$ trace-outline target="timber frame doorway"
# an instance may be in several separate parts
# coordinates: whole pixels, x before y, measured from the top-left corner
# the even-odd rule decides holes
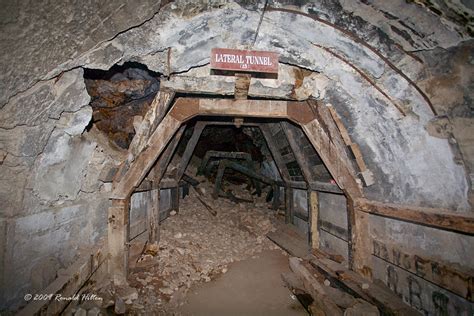
[[[129,151],[132,158],[122,164],[114,179],[110,206],[108,212],[108,231],[109,273],[115,284],[125,284],[128,277],[130,197],[156,162],[167,145],[184,123],[197,116],[224,116],[240,118],[250,117],[289,120],[300,126],[335,180],[347,197],[349,228],[349,267],[355,271],[362,272],[368,268],[370,255],[368,244],[368,214],[354,211],[354,200],[363,197],[360,181],[346,151],[342,137],[326,105],[322,105],[314,100],[299,101],[201,98],[175,97],[174,92],[159,91],[153,103],[157,108],[152,107],[147,115],[153,119],[144,120],[142,134],[134,136],[143,137],[139,141],[143,144],[141,150]],[[157,211],[151,214],[148,226],[149,236],[157,236],[159,227],[159,215]],[[162,111],[161,121],[157,111]],[[311,225],[311,232],[318,226]],[[143,129],[147,129],[149,133],[143,133]],[[309,194],[310,198],[314,198],[314,194]],[[167,111],[170,104],[171,108]]]

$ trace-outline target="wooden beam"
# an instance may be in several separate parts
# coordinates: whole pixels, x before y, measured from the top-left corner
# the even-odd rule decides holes
[[[316,180],[311,169],[309,162],[306,158],[304,154],[301,142],[298,139],[295,129],[299,127],[294,126],[288,122],[281,122],[280,125],[286,136],[293,153],[298,164],[303,173],[303,175],[307,183],[311,182]]]
[[[159,202],[160,196],[160,189],[154,189],[156,190],[151,190],[149,194],[150,198],[150,204],[147,209],[147,220],[148,240],[150,244],[159,242],[159,215],[160,211],[159,207],[160,201]]]
[[[305,288],[313,298],[316,309],[316,315],[338,316],[342,316],[344,314],[341,308],[332,300],[335,299],[327,295],[323,285],[319,282],[310,270],[305,266],[305,262],[298,258],[294,257],[290,257],[289,260],[290,269],[295,273],[303,284]]]
[[[174,186],[176,187],[171,188],[171,210],[176,210],[174,211],[179,212],[179,185]]]
[[[353,143],[346,128],[345,127],[341,119],[330,103],[327,107],[345,143],[351,150],[355,158],[361,174],[366,186],[370,186],[370,185],[374,184],[373,173],[369,170],[368,170],[359,147],[356,143]]]
[[[251,75],[246,73],[235,73],[235,86],[234,95],[235,99],[247,99],[248,93],[249,88],[251,79]]]
[[[165,116],[168,108],[175,95],[174,91],[158,91],[158,92],[143,119],[129,147],[129,151],[134,157],[140,153],[143,149],[147,143],[152,133],[156,128]]]
[[[287,168],[284,162],[280,152],[276,145],[272,135],[269,128],[268,123],[261,123],[259,127],[271,153],[276,165],[281,177],[286,184],[290,181],[290,176]]]
[[[199,110],[198,112],[203,115],[220,115],[227,116],[250,117],[258,117],[287,118],[287,108],[288,102],[284,101],[262,100],[244,100],[222,99],[195,99],[198,103]],[[181,102],[179,98],[177,102]]]
[[[119,182],[115,183],[111,198],[116,199],[124,199],[129,197],[134,190],[141,182],[149,171],[169,141],[179,128],[182,122],[171,115],[167,115],[158,126],[150,138],[146,147],[131,164],[125,175],[121,178]]]
[[[309,187],[313,190],[322,192],[326,192],[338,194],[343,194],[343,191],[335,184],[318,181],[314,181],[309,183]]]
[[[181,139],[185,129],[185,125],[181,126],[181,127],[160,156],[157,162],[151,171],[153,172],[152,180],[157,183],[160,184],[169,166],[174,153]]]
[[[455,213],[447,209],[419,207],[370,201],[365,199],[360,198],[355,201],[356,211],[363,212],[394,219],[423,225],[445,230],[457,232],[470,235],[474,235],[474,215]]]
[[[410,315],[422,315],[419,312],[405,303],[388,288],[380,283],[369,283],[358,274],[352,271],[346,269],[343,265],[329,259],[322,257],[317,257],[313,256],[310,260],[310,264],[326,277],[332,284],[336,284],[338,288],[340,288],[353,295],[361,298],[378,307],[382,315],[397,315],[401,316]],[[368,285],[368,289],[363,287],[364,284]]]
[[[179,164],[176,173],[175,180],[180,181],[188,165],[197,144],[199,140],[203,130],[206,126],[206,123],[202,122],[197,122],[194,127],[192,136],[191,137],[186,145],[186,147]]]
[[[293,224],[294,207],[293,194],[293,189],[290,187],[286,187],[285,190],[285,203],[286,207],[285,218],[285,222],[288,224]]]
[[[312,249],[319,249],[320,238],[319,231],[319,199],[318,192],[310,190],[308,190],[308,206],[310,223],[310,244]]]
[[[373,268],[371,257],[372,249],[372,240],[369,234],[369,218],[368,214],[361,212],[356,212],[352,198],[348,195],[347,200],[348,235],[349,264],[349,268],[367,279],[372,280]]]
[[[356,176],[346,152],[341,137],[332,119],[328,119],[328,110],[323,107],[313,103],[313,109],[317,114],[317,118],[308,123],[301,125],[308,138],[317,151],[321,158],[341,189],[353,198],[357,198],[362,196],[362,191]]]
[[[115,285],[122,285],[127,284],[129,251],[128,247],[129,237],[129,212],[130,202],[128,198],[119,200],[115,199],[111,200],[111,205],[108,210],[108,246],[109,256],[108,271],[110,276],[112,276],[112,280]]]

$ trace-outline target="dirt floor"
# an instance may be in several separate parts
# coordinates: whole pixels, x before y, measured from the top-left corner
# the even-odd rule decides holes
[[[187,296],[186,302],[178,311],[183,315],[203,315],[259,315],[286,316],[307,315],[307,313],[299,302],[284,285],[280,275],[289,271],[288,258],[278,250],[266,250],[252,258],[232,264],[229,268],[228,272],[212,282],[197,285],[191,288]]]
[[[98,284],[90,291],[104,298],[100,308],[101,314],[154,315],[301,315],[306,314],[299,303],[283,285],[280,274],[288,270],[288,259],[287,254],[265,236],[284,220],[283,212],[270,209],[270,203],[265,202],[264,194],[260,197],[253,196],[242,186],[234,185],[230,188],[235,196],[252,201],[236,203],[224,198],[211,199],[212,185],[205,182],[199,185],[200,191],[191,190],[191,194],[180,201],[180,211],[171,213],[169,217],[161,223],[159,244],[144,246],[144,242],[135,242],[131,250],[129,284],[130,288],[114,288],[110,283]],[[73,309],[72,314],[90,310],[91,306],[83,305]],[[211,207],[211,212],[205,204]]]

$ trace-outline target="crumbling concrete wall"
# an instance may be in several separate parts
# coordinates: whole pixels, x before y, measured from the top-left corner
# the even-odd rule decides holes
[[[149,18],[158,10],[159,2],[116,2],[105,4],[101,1],[91,2],[88,6],[68,4],[52,4],[24,1],[8,1],[3,3],[0,15],[0,66],[2,70],[0,85],[2,92],[0,99],[0,288],[0,308],[13,308],[26,303],[22,298],[27,293],[38,293],[55,279],[59,270],[71,264],[84,248],[94,244],[106,234],[109,184],[104,183],[108,170],[122,160],[121,156],[112,150],[98,134],[84,132],[91,119],[90,98],[85,88],[82,68],[69,69],[65,72],[57,71],[58,65],[75,58],[101,42]]]
[[[82,79],[82,67],[104,69],[130,61],[144,63],[149,69],[171,76],[165,86],[206,93],[233,94],[233,78],[209,77],[209,52],[212,47],[253,48],[280,52],[281,72],[278,80],[252,80],[249,95],[301,99],[311,97],[333,105],[345,123],[353,140],[359,144],[367,164],[374,174],[376,183],[363,191],[369,199],[417,205],[445,207],[460,211],[469,211],[470,172],[472,140],[461,132],[465,126],[472,126],[472,116],[452,114],[453,133],[448,138],[435,136],[430,128],[443,101],[432,84],[443,75],[429,71],[441,67],[436,61],[439,49],[448,58],[455,55],[458,47],[472,52],[472,41],[461,43],[470,39],[468,26],[458,26],[452,14],[439,16],[417,4],[403,1],[300,1],[296,3],[284,1],[234,2],[228,1],[190,2],[182,0],[169,3],[160,10],[160,1],[116,2],[104,4],[100,0],[83,6],[22,1],[5,3],[0,14],[1,69],[0,84],[0,162],[1,240],[2,302],[9,304],[54,277],[50,270],[43,272],[44,280],[33,282],[30,276],[36,265],[58,267],[67,265],[78,247],[93,242],[105,232],[105,215],[109,186],[100,181],[100,173],[120,161],[120,156],[108,151],[106,144],[84,131],[91,117],[88,98]],[[470,75],[462,73],[459,77],[459,99],[469,105],[472,98]],[[465,236],[455,235],[450,242],[466,244],[464,252],[450,260],[465,265],[473,251]],[[471,57],[453,59],[453,67],[461,72],[465,64],[472,65]],[[415,234],[417,229],[401,224],[407,232]],[[394,231],[384,231],[384,238],[394,236]],[[433,232],[428,232],[424,238],[437,238]],[[472,9],[464,7],[465,11],[472,16]],[[441,251],[430,244],[427,249]],[[458,143],[462,158],[453,143]]]

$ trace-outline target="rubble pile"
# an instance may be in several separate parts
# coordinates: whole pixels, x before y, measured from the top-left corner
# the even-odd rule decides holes
[[[213,200],[206,195],[206,203],[212,206],[218,215],[213,216],[199,200],[195,191],[181,201],[179,214],[174,212],[160,226],[160,241],[156,249],[156,257],[152,256],[154,251],[153,247],[149,247],[142,259],[157,263],[145,270],[132,273],[130,277],[130,284],[138,289],[139,296],[130,308],[139,314],[144,311],[169,312],[183,303],[186,292],[191,286],[201,282],[208,282],[219,275],[227,272],[228,266],[233,262],[250,258],[263,250],[279,248],[266,238],[267,233],[275,230],[275,225],[279,215],[269,209],[263,198],[250,197],[243,187],[232,186],[232,190],[235,194],[256,201],[252,203],[244,203],[236,204],[226,199]],[[204,191],[212,189],[209,185]]]

